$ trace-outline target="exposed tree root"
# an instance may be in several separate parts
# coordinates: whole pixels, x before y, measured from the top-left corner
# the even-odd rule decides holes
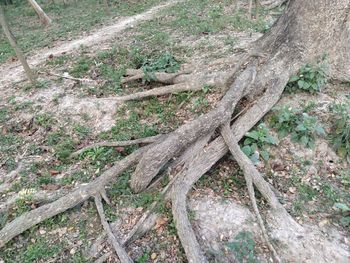
[[[182,75],[190,74],[193,70],[182,70],[184,71],[179,71],[175,73],[156,72],[152,74],[152,77],[153,81],[165,84],[167,85],[176,83],[176,78]],[[121,80],[121,84],[125,84],[129,82],[138,80],[142,79],[146,77],[146,74],[141,70],[130,70],[130,69],[126,71],[126,77]]]
[[[26,198],[27,195],[30,199],[30,202],[37,204],[50,202],[54,201],[68,193],[67,192],[67,190],[63,190],[59,189],[60,190],[52,191],[47,191],[45,190],[37,192],[29,193],[21,193],[15,194],[10,197],[4,202],[0,204],[0,213],[6,212],[8,210],[13,206],[16,205],[16,202],[21,199]]]
[[[106,185],[112,181],[112,180],[131,166],[137,163],[137,162],[142,155],[147,149],[148,145],[134,152],[124,159],[119,161],[111,168],[103,173],[102,175],[86,185],[82,185],[72,192],[51,203],[42,206],[26,213],[17,218],[5,226],[0,232],[0,248],[4,246],[11,239],[21,233],[41,222],[74,207],[89,198],[101,193]]]
[[[281,261],[275,249],[269,240],[265,226],[257,206],[254,190],[253,183],[253,177],[247,167],[249,166],[251,170],[256,169],[247,156],[243,153],[238,144],[238,143],[233,136],[228,123],[223,126],[221,130],[221,134],[225,142],[228,146],[233,156],[244,171],[245,180],[247,185],[249,195],[252,203],[253,209],[255,213],[264,238],[270,250],[273,254],[276,261],[281,263]]]
[[[139,192],[145,189],[151,181],[158,173],[161,168],[173,157],[176,155],[187,146],[199,138],[212,132],[224,122],[229,120],[236,105],[243,95],[245,90],[249,88],[255,78],[255,66],[253,65],[242,72],[232,86],[226,93],[215,109],[206,114],[201,116],[193,121],[185,124],[173,132],[169,134],[167,138],[160,143],[157,147],[152,147],[141,159],[137,166],[135,171],[132,175],[130,183],[131,187],[135,192]]]
[[[127,253],[122,247],[119,243],[119,242],[113,233],[110,226],[105,217],[103,206],[101,199],[101,196],[97,195],[95,197],[95,202],[97,210],[101,220],[101,224],[102,224],[104,229],[107,233],[109,241],[113,247],[117,254],[121,262],[122,263],[132,263],[133,261]]]
[[[275,8],[278,7],[279,7],[286,3],[289,0],[275,0],[271,1],[268,1],[262,2],[262,4],[264,7],[264,9],[270,10]]]
[[[203,83],[196,81],[191,82],[181,83],[180,83],[172,85],[156,88],[150,90],[139,92],[133,94],[117,97],[103,98],[98,100],[114,101],[117,102],[124,102],[132,100],[138,100],[149,97],[160,96],[175,93],[187,91],[198,91],[202,89],[203,87]]]
[[[95,85],[98,83],[94,80],[90,79],[83,78],[85,79],[80,78],[76,78],[71,76],[66,72],[63,74],[62,75],[54,73],[48,71],[46,72],[37,72],[40,74],[45,74],[61,78],[72,80],[78,82],[82,84],[89,85]]]
[[[105,141],[93,144],[85,147],[71,154],[70,158],[74,158],[78,156],[84,152],[88,150],[93,149],[97,147],[124,147],[139,144],[148,144],[153,143],[165,136],[163,135],[158,135],[154,136],[126,141],[117,141],[107,142]]]

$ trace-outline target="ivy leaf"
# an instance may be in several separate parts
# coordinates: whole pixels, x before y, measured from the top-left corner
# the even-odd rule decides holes
[[[252,151],[251,152],[251,147],[248,145],[247,145],[243,147],[242,150],[248,157],[251,155]]]

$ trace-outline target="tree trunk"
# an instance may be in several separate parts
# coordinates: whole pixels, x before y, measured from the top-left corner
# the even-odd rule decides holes
[[[350,80],[350,4],[349,0],[320,0],[316,1],[290,0],[283,15],[277,20],[268,33],[254,43],[238,61],[226,60],[227,68],[219,72],[212,72],[214,65],[199,65],[191,72],[185,71],[175,74],[157,73],[159,77],[158,82],[166,84],[169,92],[192,89],[208,85],[226,87],[226,92],[221,101],[209,112],[192,121],[188,122],[169,134],[158,139],[152,144],[121,161],[98,178],[97,182],[92,182],[64,197],[51,204],[36,209],[25,214],[6,225],[0,232],[0,247],[17,235],[37,224],[80,203],[100,191],[117,176],[120,168],[126,169],[138,161],[135,171],[131,176],[130,185],[135,192],[140,192],[146,189],[164,166],[174,167],[175,174],[164,192],[166,198],[172,201],[175,224],[189,262],[203,263],[207,261],[193,230],[187,215],[186,198],[194,183],[228,152],[228,144],[233,156],[244,171],[252,202],[255,202],[253,184],[269,203],[273,214],[280,226],[292,229],[293,238],[298,241],[293,246],[299,250],[308,251],[312,243],[298,234],[304,229],[295,222],[280,203],[268,184],[255,167],[239,148],[237,143],[278,101],[290,77],[295,74],[302,65],[314,61],[326,53],[330,77],[341,80]],[[249,102],[243,112],[231,124],[232,114],[239,102],[244,99]],[[123,83],[142,78],[143,71],[136,70],[126,70],[128,76]],[[150,92],[127,97],[130,99],[138,99],[151,95]],[[253,204],[257,217],[261,219],[256,204]],[[295,262],[305,262],[307,258],[296,258]],[[164,89],[156,92],[151,94],[164,95]],[[317,254],[324,251],[310,251]],[[218,130],[222,136],[214,132]],[[271,243],[266,240],[270,247]]]
[[[51,24],[52,21],[51,20],[42,9],[35,0],[28,0],[29,4],[33,7],[39,18],[41,22],[45,25],[47,25]]]
[[[108,5],[108,0],[103,0],[103,3],[105,11],[108,16],[112,13],[110,13],[109,3]]]
[[[18,46],[17,45],[16,40],[11,32],[7,22],[4,13],[3,8],[0,4],[0,23],[3,29],[4,33],[8,39],[18,58],[22,65],[29,80],[34,84],[36,81],[36,77],[35,75],[30,68],[22,52]]]

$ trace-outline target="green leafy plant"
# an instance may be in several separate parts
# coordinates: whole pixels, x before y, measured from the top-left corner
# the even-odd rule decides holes
[[[291,77],[285,89],[290,92],[295,92],[299,90],[306,91],[311,93],[315,93],[320,91],[322,87],[326,84],[327,80],[326,76],[326,72],[324,64],[322,63],[324,59],[323,58],[320,62],[315,65],[313,64],[307,64],[300,69],[297,75]]]
[[[144,80],[145,82],[149,82],[153,80],[156,80],[155,72],[160,72],[158,71],[169,73],[174,73],[180,69],[180,65],[179,61],[175,59],[173,55],[167,52],[155,59],[147,59],[143,62],[142,67],[141,67],[145,74]]]
[[[350,228],[350,209],[346,204],[342,203],[335,203],[334,206],[335,209],[340,210],[340,211],[342,214],[342,216],[339,221],[344,226]]]
[[[257,128],[247,133],[246,132],[245,138],[243,142],[242,150],[255,164],[258,163],[260,154],[265,161],[269,160],[269,153],[267,149],[267,148],[269,144],[276,145],[277,143],[277,139],[271,135],[268,129],[264,123],[262,123],[257,126]]]
[[[235,238],[235,241],[231,242],[228,243],[227,246],[234,254],[238,262],[258,263],[259,262],[255,255],[255,248],[256,244],[253,238],[253,236],[251,232],[247,231],[240,231]]]
[[[315,137],[324,135],[325,132],[322,126],[318,121],[317,117],[311,116],[299,109],[292,108],[292,107],[285,106],[279,109],[278,109],[276,113],[271,117],[270,122],[271,127],[276,129],[280,137],[284,137],[291,133],[292,141],[301,143],[304,147],[314,147],[315,143]]]
[[[338,155],[346,159],[350,164],[350,105],[350,100],[345,103],[337,103],[330,106],[331,116],[331,121],[330,119],[331,127],[332,131],[330,137],[331,142]]]

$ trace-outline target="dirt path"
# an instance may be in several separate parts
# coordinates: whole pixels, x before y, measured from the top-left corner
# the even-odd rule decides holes
[[[150,20],[158,13],[162,10],[177,3],[184,1],[185,0],[170,0],[165,3],[156,6],[145,12],[130,17],[118,19],[115,23],[95,30],[90,35],[67,42],[59,44],[51,48],[41,50],[34,55],[29,57],[27,60],[31,67],[36,67],[45,61],[49,55],[58,56],[64,53],[70,53],[75,50],[80,48],[81,46],[90,47],[97,45],[112,39],[114,37],[119,33],[126,29],[134,26],[140,22]],[[25,79],[24,71],[18,61],[6,63],[0,66],[1,85],[0,90],[8,85],[12,83],[21,81]]]

